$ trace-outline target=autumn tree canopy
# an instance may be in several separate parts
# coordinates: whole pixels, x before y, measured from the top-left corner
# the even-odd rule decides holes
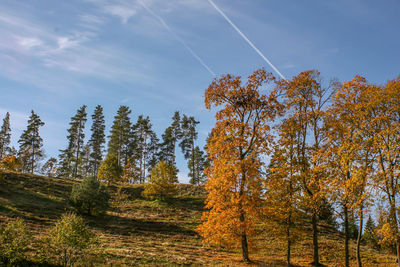
[[[275,92],[265,95],[260,91],[273,81],[274,77],[263,69],[259,69],[249,76],[247,82],[243,84],[241,78],[229,74],[213,81],[205,93],[205,105],[208,110],[214,107],[218,108],[216,115],[216,123],[212,131],[207,148],[211,161],[211,166],[205,170],[209,178],[205,188],[209,192],[206,202],[206,210],[202,217],[202,223],[198,228],[199,233],[204,237],[205,241],[230,247],[241,246],[244,261],[249,261],[248,245],[257,234],[256,226],[261,219],[259,210],[262,200],[262,191],[260,169],[263,164],[262,156],[267,150],[271,138],[269,122],[275,117],[280,110],[280,106],[277,102]]]

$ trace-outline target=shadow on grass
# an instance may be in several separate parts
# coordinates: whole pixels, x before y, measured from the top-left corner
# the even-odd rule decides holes
[[[169,207],[174,207],[187,210],[202,211],[204,207],[204,198],[188,197],[180,197],[178,198],[174,198],[168,199],[164,201]]]
[[[0,203],[0,213],[10,216],[16,216],[28,220],[34,221],[41,220],[37,218],[57,218],[61,216],[61,214],[65,212],[68,207],[67,202],[63,199],[60,201],[52,198],[52,195],[48,195],[41,192],[36,192],[29,188],[22,186],[8,184],[9,186],[0,190],[0,196],[8,200],[7,203]]]
[[[91,227],[96,228],[102,231],[108,232],[112,234],[123,235],[130,235],[134,233],[136,235],[148,235],[152,234],[173,235],[181,234],[191,236],[198,235],[195,231],[184,228],[176,224],[168,222],[156,221],[138,220],[124,217],[109,215],[108,214],[98,218],[90,217],[86,217]]]

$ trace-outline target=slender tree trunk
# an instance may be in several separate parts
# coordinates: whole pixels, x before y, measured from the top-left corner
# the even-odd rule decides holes
[[[345,243],[345,266],[348,267],[349,267],[349,228],[348,221],[349,223],[348,216],[348,208],[346,204],[345,203],[343,208],[344,212],[344,225]]]
[[[31,172],[33,175],[34,169],[35,153],[35,145],[33,141],[32,146],[32,153],[31,168]]]
[[[317,229],[318,220],[316,212],[314,211],[312,215],[312,221],[313,239],[313,261],[312,265],[315,266],[320,266],[319,260],[319,256],[318,237],[318,227]]]
[[[247,236],[245,230],[244,230],[241,237],[242,249],[242,251],[243,261],[248,262],[250,262],[248,248]],[[245,220],[243,211],[241,211],[240,218],[240,222],[243,223],[244,223],[244,219]]]
[[[195,177],[196,173],[195,175],[195,169],[194,154],[194,140],[192,137],[192,178],[193,180],[195,185],[199,183],[198,182],[197,177]]]
[[[400,252],[400,238],[397,238],[396,242],[396,246],[397,262],[397,266],[400,267],[400,256],[399,258]]]
[[[75,179],[76,178],[77,178],[78,164],[79,159],[80,145],[81,129],[82,125],[81,127],[81,121],[80,121],[78,130],[77,143],[76,161],[76,162],[73,175]]]
[[[291,217],[289,214],[289,222],[288,226],[286,230],[287,240],[287,266],[290,267],[291,267],[290,261],[291,255],[291,246],[290,229]]]
[[[363,226],[363,207],[361,204],[360,211],[360,217],[358,233],[357,240],[356,251],[356,255],[358,267],[362,267],[362,264],[360,252],[360,247],[362,234]]]

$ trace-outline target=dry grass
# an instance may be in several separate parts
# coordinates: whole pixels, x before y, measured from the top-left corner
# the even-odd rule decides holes
[[[99,218],[89,217],[85,218],[90,228],[98,234],[103,245],[106,258],[104,265],[123,266],[168,266],[187,265],[200,266],[204,265],[215,266],[285,266],[285,244],[281,241],[273,239],[266,233],[260,238],[257,251],[251,252],[252,264],[242,263],[239,251],[230,251],[205,245],[195,230],[200,221],[205,193],[203,188],[189,185],[179,185],[179,196],[169,202],[151,201],[142,198],[141,193],[144,188],[140,185],[123,185],[117,187],[112,185],[109,189],[112,196],[111,207],[105,216]],[[0,180],[0,221],[5,221],[14,217],[21,217],[26,221],[36,238],[47,231],[63,213],[70,210],[68,200],[72,185],[80,181],[58,179],[26,174],[12,173],[5,173]],[[321,262],[327,266],[343,266],[343,247],[341,238],[339,234],[324,232],[320,238],[321,252]],[[312,259],[312,240],[307,238],[297,242],[293,248],[292,260],[295,266],[309,266]],[[364,266],[395,266],[394,256],[378,252],[369,247],[365,246],[362,250]],[[355,244],[351,244],[352,255],[355,255]],[[356,266],[355,258],[352,258],[352,265]],[[122,187],[118,194],[118,187]]]

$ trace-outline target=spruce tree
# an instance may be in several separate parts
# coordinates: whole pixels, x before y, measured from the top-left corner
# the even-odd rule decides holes
[[[126,106],[121,106],[118,110],[117,114],[114,118],[114,120],[109,138],[110,138],[108,145],[108,153],[113,154],[117,156],[118,164],[123,167],[127,162],[129,158],[130,154],[130,149],[129,145],[130,141],[130,137],[131,123],[129,115],[132,111]]]
[[[197,139],[198,135],[197,131],[196,130],[196,126],[199,122],[194,119],[194,117],[189,117],[185,115],[184,115],[181,122],[182,137],[179,145],[181,148],[185,158],[187,160],[191,159],[192,162],[195,162],[195,140]],[[190,177],[195,177],[197,172],[196,167],[196,165],[193,165],[193,167],[191,171]]]
[[[103,155],[105,140],[105,121],[103,113],[103,108],[99,104],[95,109],[94,113],[92,116],[93,123],[91,129],[92,134],[89,141],[90,151],[91,149],[90,158],[90,168],[95,176],[97,175],[98,169],[100,164],[103,159]]]
[[[0,131],[0,159],[7,155],[10,151],[12,149],[9,147],[11,140],[11,135],[10,120],[10,116],[9,112],[7,112],[5,118],[3,119],[3,123],[1,128]]]
[[[84,133],[85,124],[87,120],[86,105],[83,105],[77,112],[75,116],[71,118],[70,127],[68,130],[69,135],[67,136],[68,142],[68,146],[65,150],[61,150],[60,159],[60,175],[67,177],[77,177],[78,175],[79,160],[82,155],[85,134]]]
[[[175,165],[175,152],[176,142],[182,138],[182,132],[181,128],[180,115],[178,111],[176,111],[172,119],[173,121],[171,125],[167,128],[162,136],[163,141],[160,146],[160,150],[159,159],[161,161],[165,161]]]
[[[140,182],[144,182],[146,177],[146,170],[150,170],[154,167],[157,162],[158,143],[159,141],[155,133],[152,129],[152,125],[150,121],[149,117],[143,118],[143,114],[138,117],[137,123],[132,127],[132,138],[133,136],[131,147],[134,148],[134,157],[140,170]]]
[[[18,156],[20,158],[22,165],[22,171],[28,171],[32,173],[36,170],[41,160],[44,156],[44,152],[42,148],[43,144],[43,140],[39,134],[39,128],[44,125],[39,116],[32,110],[31,115],[28,121],[27,129],[23,131],[23,132],[18,142],[20,145]]]
[[[204,170],[209,166],[209,162],[203,151],[197,146],[196,146],[193,153],[193,157],[188,161],[189,175],[190,179],[190,183],[196,185],[204,184],[207,180],[207,176],[204,174]]]

